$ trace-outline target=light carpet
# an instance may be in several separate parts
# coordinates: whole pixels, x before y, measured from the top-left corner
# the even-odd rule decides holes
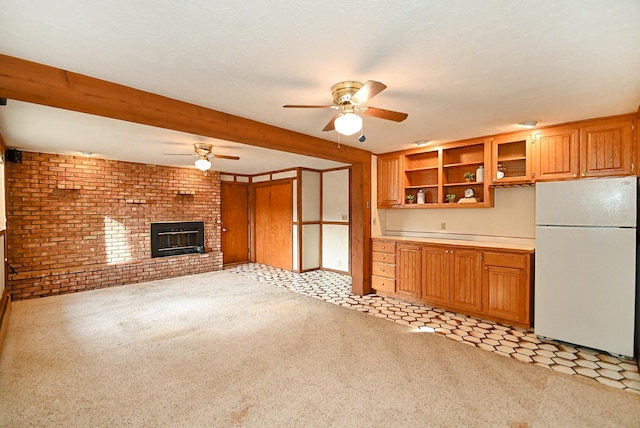
[[[254,426],[535,427],[638,426],[640,421],[640,395],[604,386],[592,381],[519,362],[463,344],[343,308],[227,272],[216,272],[14,303],[0,366],[0,427],[45,426],[83,427],[114,426]]]

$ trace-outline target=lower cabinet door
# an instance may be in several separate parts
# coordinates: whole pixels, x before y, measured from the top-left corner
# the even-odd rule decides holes
[[[451,268],[450,305],[462,310],[482,311],[482,256],[481,252],[473,250],[464,250],[456,249],[450,251]]]
[[[422,270],[422,251],[421,246],[417,245],[402,244],[398,244],[396,252],[396,265],[397,269],[396,282],[396,292],[401,295],[417,298],[421,298]]]
[[[449,303],[449,250],[442,247],[423,246],[423,271],[422,298],[426,301],[433,305],[441,304],[446,305]]]
[[[487,302],[484,310],[488,315],[502,319],[523,323],[529,323],[527,283],[526,278],[526,273],[524,269],[496,266],[485,266],[484,274],[485,276],[485,285],[487,292]]]

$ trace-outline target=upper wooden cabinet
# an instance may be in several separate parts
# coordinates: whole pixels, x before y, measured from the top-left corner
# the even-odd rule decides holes
[[[443,203],[448,195],[453,195],[453,200],[448,202],[454,206],[481,206],[488,207],[493,206],[492,190],[485,180],[478,181],[477,172],[478,167],[484,167],[483,175],[491,175],[490,163],[491,159],[491,145],[483,140],[477,140],[456,144],[449,145],[442,148],[442,185]],[[464,177],[469,173],[473,174],[473,178],[469,180]],[[472,196],[467,197],[466,193],[471,191]]]
[[[532,153],[534,158],[533,177],[536,181],[547,180],[556,180],[577,178],[579,173],[579,143],[578,139],[579,133],[578,128],[566,127],[568,128],[553,128],[536,132],[532,141],[533,147]]]
[[[537,181],[543,181],[592,177],[630,175],[635,173],[633,142],[633,118],[628,115],[624,117],[610,118],[584,122],[575,127],[553,128],[534,133],[533,148],[534,165],[533,170],[533,179]]]
[[[527,131],[502,134],[489,137],[447,143],[437,147],[430,147],[378,155],[378,207],[426,208],[431,207],[493,207],[493,186],[519,184],[529,184],[539,181],[566,180],[587,177],[635,175],[636,140],[634,126],[638,119],[634,113],[612,117],[588,120]],[[484,180],[478,181],[477,170],[481,165],[484,170]],[[464,177],[466,173],[473,173],[476,177],[468,182]],[[424,197],[424,204],[417,204],[418,192]],[[465,193],[474,193],[475,201],[465,197]],[[453,204],[448,201],[447,195],[451,195]]]
[[[446,144],[440,147],[379,155],[377,164],[378,170],[378,207],[383,208],[395,207],[414,208],[443,207],[489,207],[493,205],[493,190],[485,180],[478,180],[477,169],[482,166],[486,177],[491,174],[491,144],[482,140],[468,140],[466,141]],[[470,180],[464,179],[467,173],[473,174],[474,178]],[[453,200],[448,200],[446,195],[452,195]]]
[[[426,206],[440,203],[442,199],[441,193],[439,189],[440,177],[440,150],[432,150],[430,151],[408,154],[404,155],[404,183],[403,187],[404,195],[411,195],[417,198],[417,194],[421,189],[424,194]]]
[[[580,129],[581,160],[580,165],[581,177],[592,177],[616,175],[629,175],[634,173],[632,134],[633,120],[626,120],[598,123]]]
[[[521,133],[494,137],[492,144],[492,157],[493,173],[492,177],[485,178],[494,183],[507,183],[526,182],[531,180],[532,159],[531,150],[531,143],[532,139],[530,133]]]
[[[404,196],[401,191],[401,182],[402,156],[399,154],[392,154],[390,155],[379,155],[377,159],[377,189],[378,207],[389,207],[398,206],[403,203]]]

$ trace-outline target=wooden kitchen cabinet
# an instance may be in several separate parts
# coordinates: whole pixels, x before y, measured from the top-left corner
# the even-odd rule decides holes
[[[379,294],[392,294],[396,292],[395,284],[396,260],[396,244],[392,241],[386,241],[374,240],[372,243],[372,288]]]
[[[493,206],[492,189],[488,185],[491,181],[486,179],[479,183],[476,176],[471,182],[466,181],[464,177],[465,173],[471,173],[475,175],[478,167],[483,166],[485,175],[491,175],[490,158],[491,145],[483,140],[467,141],[463,144],[454,144],[448,145],[442,149],[442,202],[445,202],[446,195],[455,195],[455,205],[451,203],[444,205],[453,207],[474,206],[481,206],[488,207]],[[473,199],[465,198],[465,193],[468,189],[472,190],[476,202],[470,203],[464,203]],[[463,199],[467,200],[460,203]]]
[[[484,252],[483,271],[483,300],[484,312],[494,319],[504,322],[527,326],[531,325],[532,302],[530,273],[531,269],[531,256],[527,254],[521,254],[505,252],[492,252]]]
[[[423,253],[423,268],[422,299],[432,305],[439,305],[458,310],[480,311],[482,307],[482,279],[481,275],[482,269],[482,256],[481,251],[451,247],[432,246],[424,245],[422,249]]]
[[[498,184],[530,183],[532,179],[532,168],[533,158],[531,152],[531,146],[532,140],[530,132],[506,135],[495,137],[492,142],[492,169],[493,173],[491,177],[485,177],[485,180]]]
[[[532,270],[533,256],[531,251],[446,245],[412,242],[403,240],[395,242],[387,238],[372,238],[373,258],[373,271],[372,282],[377,293],[379,288],[375,284],[392,280],[396,289],[381,287],[382,294],[414,301],[419,301],[428,305],[522,327],[530,327],[532,310]],[[389,255],[390,248],[396,248],[395,258],[380,260],[381,254]],[[395,263],[395,276],[391,278],[388,263],[392,259]]]
[[[423,272],[422,295],[423,299],[434,305],[449,305],[449,275],[450,271],[449,252],[447,248],[440,246],[435,246],[423,245]]]
[[[461,311],[471,311],[473,312],[482,310],[482,255],[481,251],[456,248],[449,250],[451,264],[450,277],[450,305]]]
[[[454,208],[493,207],[493,189],[489,180],[477,181],[477,176],[474,180],[466,181],[464,177],[465,173],[476,173],[477,168],[483,166],[486,176],[491,176],[491,144],[483,139],[476,139],[446,144],[440,147],[391,153],[378,155],[377,168],[377,192],[379,208]],[[421,204],[407,202],[406,197],[410,195],[417,199],[417,195],[420,190],[424,193],[425,203]],[[446,202],[446,194],[455,195],[453,203]],[[464,197],[472,191],[473,196]]]
[[[594,177],[620,175],[631,175],[635,173],[634,169],[632,136],[633,120],[629,119],[597,122],[590,126],[580,127],[580,147],[581,159],[580,163],[581,177]]]
[[[396,271],[396,293],[400,296],[406,296],[412,298],[420,298],[422,293],[422,246],[414,244],[398,243],[396,251],[397,264]]]
[[[441,199],[439,192],[439,150],[430,150],[430,151],[414,153],[404,155],[404,195],[412,195],[417,198],[418,191],[422,190],[425,195],[425,205],[429,205],[438,204]]]
[[[378,207],[385,208],[403,205],[405,195],[402,192],[401,175],[403,166],[402,161],[402,155],[398,154],[392,154],[388,155],[379,155],[377,159],[377,201]]]
[[[533,178],[537,181],[571,179],[579,177],[579,163],[580,159],[579,148],[579,129],[575,127],[563,127],[561,128],[551,128],[535,132],[532,143],[534,163],[532,179]]]

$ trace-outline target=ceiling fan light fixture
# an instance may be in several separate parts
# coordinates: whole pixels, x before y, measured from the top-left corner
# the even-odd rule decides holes
[[[338,116],[335,120],[334,125],[337,132],[343,135],[352,135],[361,130],[362,126],[362,118],[354,113],[343,113]]]
[[[202,171],[206,171],[210,169],[211,167],[211,163],[208,159],[204,158],[199,158],[199,159],[195,161],[195,164],[196,168]]]

